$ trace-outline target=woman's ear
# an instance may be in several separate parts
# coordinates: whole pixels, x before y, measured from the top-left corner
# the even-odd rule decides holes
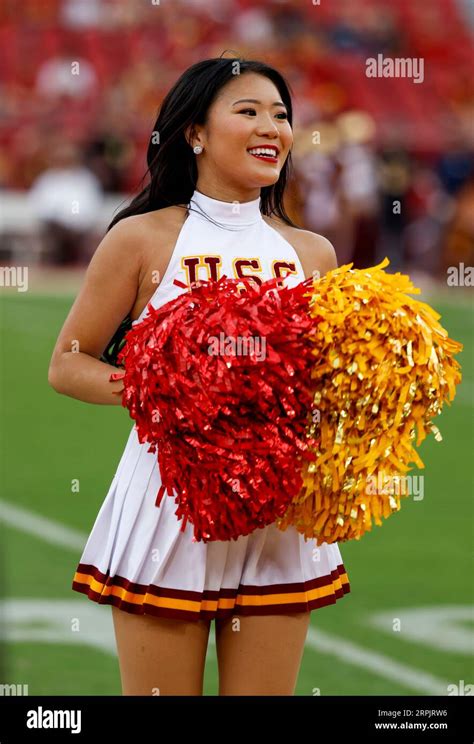
[[[204,145],[204,144],[199,137],[199,133],[198,128],[194,124],[190,124],[184,131],[184,135],[187,142],[190,147],[192,147],[198,144]]]
[[[184,136],[186,141],[188,145],[191,145],[191,140],[190,138],[192,130],[192,125],[189,125],[184,131]]]
[[[192,147],[193,145],[193,140],[196,134],[194,125],[192,124],[191,124],[185,129],[184,134],[185,138],[189,146]]]

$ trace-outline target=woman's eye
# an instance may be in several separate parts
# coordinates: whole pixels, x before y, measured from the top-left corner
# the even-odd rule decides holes
[[[242,110],[238,113],[247,113],[249,112],[256,113],[255,109],[251,108],[246,109]],[[276,116],[283,117],[283,119],[287,119],[288,118],[286,112],[281,112]]]

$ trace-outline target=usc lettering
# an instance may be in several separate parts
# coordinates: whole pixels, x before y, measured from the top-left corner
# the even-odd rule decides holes
[[[292,262],[281,261],[275,260],[272,264],[272,271],[275,277],[283,278],[291,274],[297,274],[297,270],[295,264]]]
[[[258,258],[249,259],[237,258],[233,260],[233,269],[235,278],[251,278],[259,287],[262,283],[262,278],[251,274],[252,273],[247,273],[246,269],[253,270],[260,273],[262,272],[262,267]],[[244,289],[244,284],[240,286]]]
[[[181,258],[181,268],[185,271],[186,277],[186,282],[189,286],[199,280],[208,280],[212,279],[218,281],[220,277],[221,256],[217,255],[197,255],[195,256],[187,256]],[[207,276],[198,276],[200,268],[205,268]]]
[[[213,255],[198,255],[181,257],[181,267],[185,273],[186,277],[186,282],[188,286],[199,280],[208,280],[212,279],[217,281],[221,278],[222,270],[222,257],[215,254]],[[260,286],[264,280],[260,275],[263,271],[259,257],[253,258],[235,258],[232,263],[233,278],[238,279],[243,278],[252,279]],[[290,261],[274,260],[271,266],[272,274],[274,278],[284,278],[290,274],[297,274],[296,264]]]

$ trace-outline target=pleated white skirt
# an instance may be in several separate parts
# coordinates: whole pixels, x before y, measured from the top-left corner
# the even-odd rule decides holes
[[[176,505],[173,498],[165,494],[158,508],[155,503],[161,482],[156,453],[148,452],[149,444],[140,444],[134,424],[108,492],[97,516],[74,575],[72,589],[84,594],[97,603],[114,605],[130,613],[149,614],[179,619],[207,619],[237,615],[265,615],[309,611],[334,603],[350,591],[350,585],[337,544],[318,544],[316,540],[307,540],[292,527],[283,532],[272,524],[231,541],[193,542],[193,526],[188,522],[184,531],[175,515]]]

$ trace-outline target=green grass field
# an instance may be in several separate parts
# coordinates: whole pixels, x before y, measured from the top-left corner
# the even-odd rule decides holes
[[[52,349],[73,299],[10,292],[1,299],[1,350],[3,489],[1,531],[3,643],[3,659],[6,664],[0,683],[28,685],[29,695],[119,695],[121,691],[109,606],[99,606],[71,589],[72,578],[84,543],[108,489],[133,422],[123,407],[93,406],[56,394],[47,384],[47,372]],[[410,473],[424,476],[424,499],[405,498],[402,510],[358,542],[339,545],[351,584],[351,592],[335,605],[314,611],[296,694],[355,695],[448,694],[447,686],[473,684],[473,494],[473,416],[474,412],[473,315],[466,305],[439,304],[431,299],[450,335],[466,345],[460,357],[464,379],[455,402],[436,420],[444,439],[438,444],[431,435],[419,449],[426,469]],[[217,666],[214,643],[210,644],[206,669],[205,694],[217,695]]]

